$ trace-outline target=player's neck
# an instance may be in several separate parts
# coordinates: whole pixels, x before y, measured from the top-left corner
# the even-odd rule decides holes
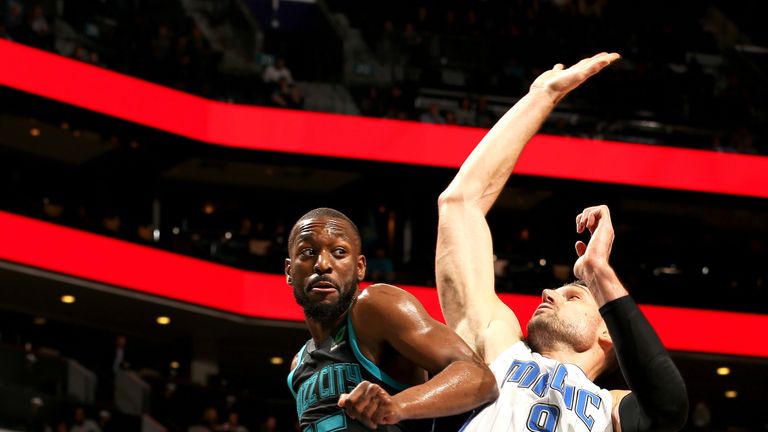
[[[305,316],[305,320],[315,345],[318,346],[336,332],[346,319],[348,311],[347,311],[336,319],[328,321],[317,321]]]

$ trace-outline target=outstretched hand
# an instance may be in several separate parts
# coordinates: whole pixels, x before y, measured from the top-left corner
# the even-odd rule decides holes
[[[620,55],[616,53],[607,53],[603,52],[592,57],[584,59],[567,69],[563,64],[556,64],[552,69],[545,72],[536,79],[531,86],[530,91],[544,91],[549,93],[555,97],[555,104],[568,93],[583,83],[590,77],[620,58]]]
[[[378,425],[393,424],[397,423],[402,420],[399,404],[380,386],[367,381],[363,381],[348,394],[342,394],[339,399],[338,406],[344,409],[347,416],[360,422],[370,429],[376,429]]]

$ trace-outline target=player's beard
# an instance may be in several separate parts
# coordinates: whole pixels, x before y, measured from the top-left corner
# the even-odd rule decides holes
[[[293,286],[293,293],[296,301],[303,309],[306,317],[318,322],[330,322],[335,320],[347,311],[355,300],[358,292],[359,284],[357,280],[350,280],[338,286],[339,292],[339,296],[337,301],[331,303],[325,302],[312,302],[304,287]]]
[[[554,313],[548,316],[542,315],[534,316],[529,322],[527,327],[528,335],[527,341],[532,350],[536,352],[550,351],[568,347],[578,352],[584,351],[591,346],[592,338],[590,333],[589,324],[585,321],[581,320],[575,323],[565,320]]]

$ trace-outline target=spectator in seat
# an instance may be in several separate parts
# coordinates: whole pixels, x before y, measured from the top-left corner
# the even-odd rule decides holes
[[[74,421],[72,427],[70,428],[70,432],[102,432],[98,425],[94,420],[87,418],[84,408],[79,406],[75,409],[74,416]]]
[[[266,68],[263,73],[263,81],[266,83],[278,83],[284,78],[290,86],[294,82],[291,71],[286,67],[284,58],[278,57],[275,61],[274,65],[271,65]]]

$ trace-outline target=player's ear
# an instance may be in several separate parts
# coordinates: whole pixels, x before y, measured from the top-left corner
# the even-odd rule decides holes
[[[286,282],[289,284],[293,283],[292,282],[292,278],[290,274],[291,268],[291,262],[290,258],[286,258],[285,261],[284,266],[284,270],[286,277]]]
[[[366,273],[367,263],[365,256],[361,254],[361,255],[358,256],[357,265],[357,271],[358,281],[362,281],[364,278]]]
[[[609,332],[607,326],[604,321],[601,320],[600,326],[598,330],[598,343],[601,347],[601,348],[607,352],[613,349],[613,343]]]

